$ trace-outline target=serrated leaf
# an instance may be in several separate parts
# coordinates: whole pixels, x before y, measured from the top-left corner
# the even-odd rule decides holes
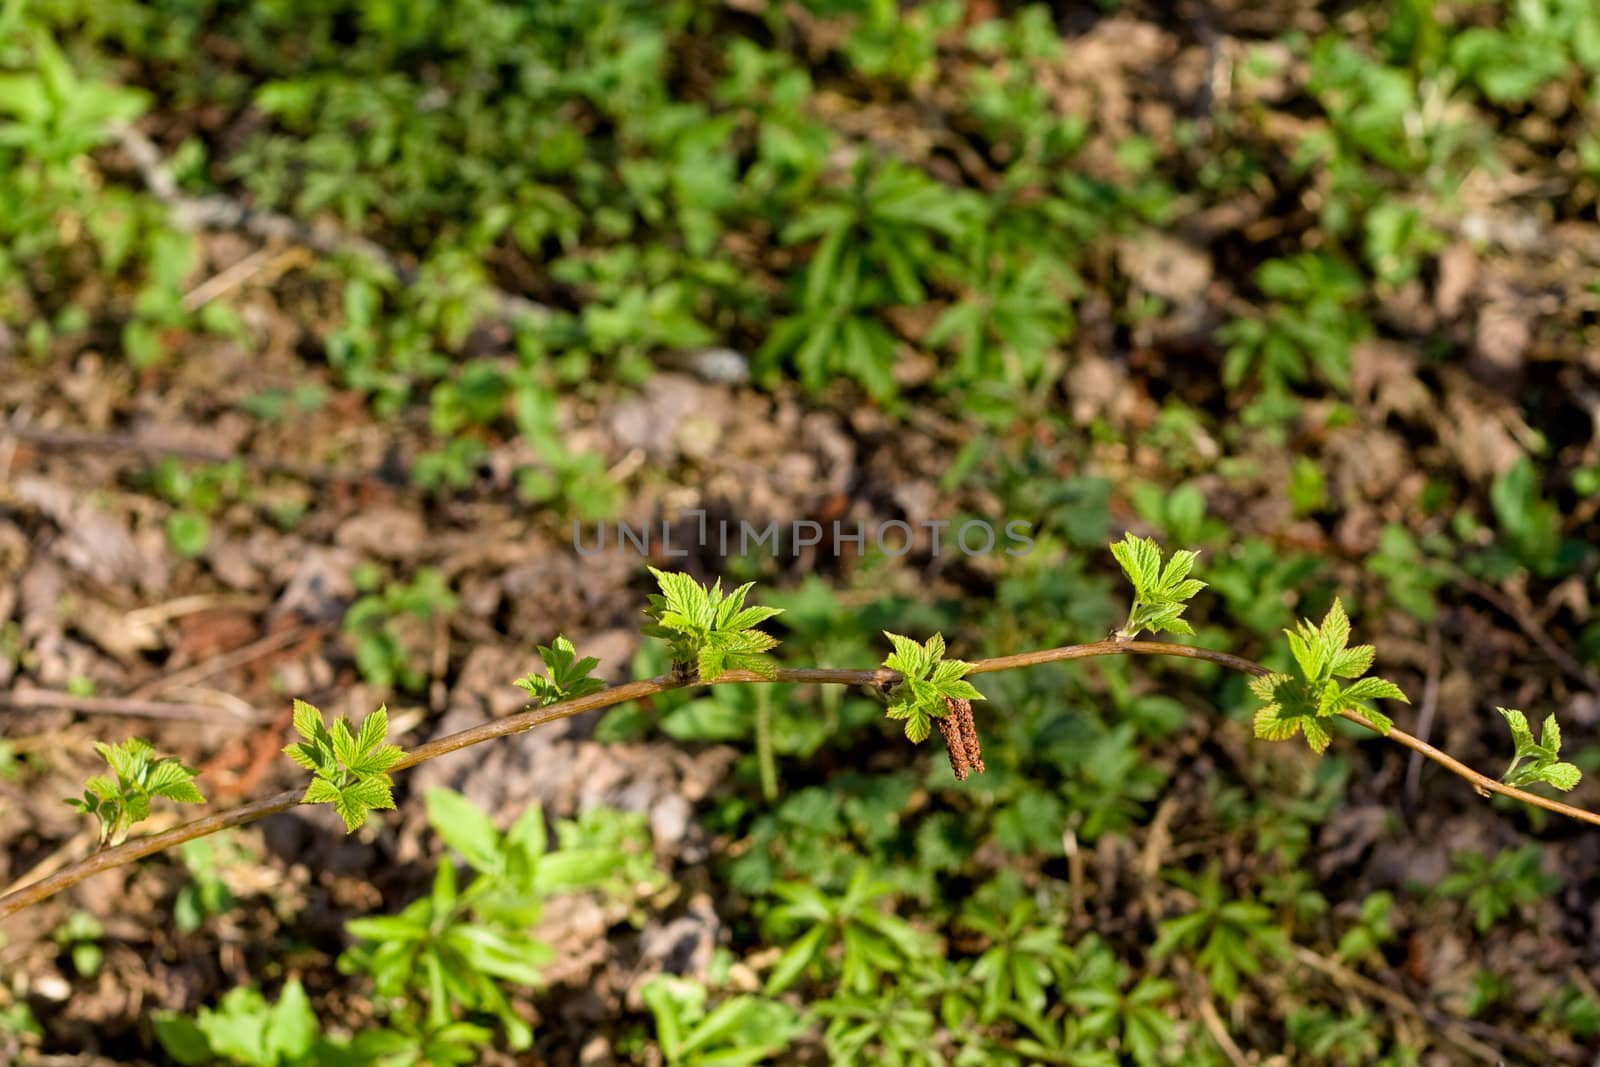
[[[1314,719],[1346,712],[1356,713],[1381,733],[1388,734],[1393,721],[1365,702],[1381,699],[1408,700],[1396,684],[1381,678],[1361,678],[1345,688],[1334,678],[1358,676],[1370,666],[1373,656],[1372,646],[1347,647],[1351,629],[1341,601],[1337,597],[1320,624],[1314,626],[1306,619],[1284,633],[1300,673],[1298,678],[1277,674],[1251,682],[1252,692],[1266,703],[1283,705],[1274,715],[1284,720],[1297,719],[1310,747],[1320,753],[1332,739],[1328,730]]]
[[[322,777],[315,777],[308,785],[301,799],[301,803],[306,804],[332,803],[338,799],[340,790],[333,783]]]
[[[1138,594],[1143,594],[1151,588],[1151,578],[1145,566],[1147,556],[1143,549],[1144,542],[1130,533],[1125,535],[1123,541],[1114,543],[1110,547],[1111,552]]]
[[[1160,552],[1158,544],[1152,539],[1141,539],[1134,548],[1141,577],[1141,584],[1148,590],[1153,589],[1158,580],[1160,565]]]
[[[1175,550],[1162,573],[1159,583],[1159,590],[1166,595],[1182,598],[1178,591],[1192,583],[1194,587],[1190,595],[1204,587],[1204,583],[1184,581],[1198,558],[1198,552],[1193,550]]]
[[[575,645],[563,634],[558,634],[554,639],[551,646],[538,646],[538,652],[553,676],[572,663],[576,653]]]
[[[1497,709],[1507,722],[1510,729],[1515,747],[1520,751],[1526,746],[1531,746],[1535,744],[1530,726],[1524,713],[1517,709],[1509,709],[1501,707]]]
[[[1270,740],[1285,740],[1302,731],[1312,750],[1319,752],[1325,748],[1331,737],[1318,720],[1320,712],[1319,700],[1314,697],[1312,691],[1302,679],[1282,672],[1255,678],[1249,683],[1252,693],[1266,705],[1257,711],[1254,721],[1256,736]]]
[[[344,822],[348,832],[353,832],[364,824],[370,811],[377,809],[392,809],[394,805],[387,776],[376,776],[355,782],[338,791],[332,802],[335,810]]]
[[[389,722],[386,705],[382,705],[363,720],[355,740],[355,759],[347,760],[347,765],[352,765],[362,757],[374,750],[384,741],[388,734]]]
[[[896,650],[885,658],[884,667],[901,673],[901,679],[890,692],[887,711],[888,718],[905,721],[905,735],[916,744],[929,737],[932,720],[948,714],[948,699],[982,700],[982,694],[963,677],[972,669],[972,665],[963,661],[941,659],[947,647],[941,633],[936,633],[923,643],[884,630]]]
[[[972,669],[972,665],[966,662],[958,660],[942,660],[937,665],[932,673],[931,680],[936,686],[946,686],[962,678]]]
[[[323,717],[321,711],[303,700],[295,699],[293,703],[293,724],[296,731],[308,742],[314,742],[323,727]]]
[[[297,742],[284,746],[283,753],[304,769],[314,771],[318,769],[318,763],[313,754],[316,750],[308,744]]]
[[[1254,695],[1262,701],[1271,703],[1276,701],[1277,687],[1284,682],[1292,681],[1291,676],[1280,673],[1273,673],[1251,678],[1247,684]]]
[[[395,805],[392,794],[392,783],[387,775],[374,775],[360,780],[344,788],[343,793],[370,809],[377,810],[395,809]]]
[[[1301,724],[1308,745],[1313,752],[1319,755],[1325,751],[1331,741],[1331,733],[1315,719],[1306,719]]]
[[[887,631],[882,632],[891,641],[895,650],[891,657],[899,663],[891,666],[886,659],[886,665],[905,674],[920,675],[927,669],[921,645],[907,637]]]
[[[1280,741],[1292,739],[1300,731],[1301,719],[1297,717],[1282,716],[1279,705],[1272,704],[1257,709],[1253,719],[1253,734],[1259,739]]]
[[[350,795],[347,791],[337,791],[332,802],[334,809],[346,826],[347,833],[352,833],[365,824],[368,814],[368,808]]]
[[[1309,681],[1314,681],[1320,678],[1322,665],[1315,636],[1309,636],[1293,631],[1285,631],[1291,653],[1300,669],[1301,676]]]
[[[941,687],[941,695],[955,699],[964,699],[970,701],[978,701],[986,699],[983,694],[971,683],[962,679],[947,684]]]
[[[748,630],[761,623],[781,614],[783,609],[763,606],[754,606],[743,610],[727,621],[726,628],[733,630]]]
[[[1342,690],[1342,698],[1348,703],[1380,699],[1393,699],[1409,704],[1409,699],[1397,685],[1385,679],[1375,677],[1361,678]]]
[[[1540,768],[1538,772],[1542,780],[1560,790],[1569,791],[1576,787],[1581,779],[1581,772],[1576,765],[1565,762],[1557,762]]]
[[[1188,579],[1169,589],[1164,591],[1164,595],[1176,601],[1186,601],[1207,587],[1207,583],[1196,579]]]
[[[204,803],[204,798],[193,782],[195,772],[176,760],[163,760],[152,768],[147,784],[150,794],[182,803]]]
[[[405,757],[405,753],[398,745],[383,745],[369,753],[348,768],[352,773],[363,777],[387,772]]]
[[[1350,633],[1350,624],[1341,599],[1336,596],[1319,629],[1328,650],[1326,658],[1330,663],[1336,653],[1347,648]]]
[[[131,826],[150,815],[152,797],[183,803],[204,803],[204,798],[193,783],[194,772],[174,757],[156,758],[154,746],[141,738],[131,738],[119,744],[96,743],[95,748],[113,773],[109,775],[92,775],[85,781],[83,799],[66,801],[76,809],[95,818],[99,822],[100,840],[103,844],[122,840]]]
[[[329,731],[335,756],[341,764],[348,766],[358,758],[355,739],[345,718],[341,716],[333,722]]]
[[[1336,652],[1332,661],[1330,673],[1336,677],[1349,678],[1357,678],[1369,669],[1376,653],[1373,645],[1361,645]]]
[[[1560,728],[1555,715],[1553,713],[1548,716],[1543,725],[1540,746],[1552,755],[1559,753],[1562,744]]]

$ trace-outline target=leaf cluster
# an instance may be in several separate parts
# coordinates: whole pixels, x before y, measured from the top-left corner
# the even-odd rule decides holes
[[[184,1067],[212,1067],[220,1063],[249,1067],[446,1067],[476,1063],[493,1035],[487,1028],[466,1022],[453,1022],[432,1030],[420,1028],[407,1015],[392,1019],[389,1026],[364,1029],[348,1040],[326,1035],[300,980],[291,978],[280,990],[277,1002],[269,1002],[257,988],[246,986],[231,989],[215,1008],[201,1007],[194,1017],[167,1010],[154,1014],[154,1034],[167,1054]]]
[[[575,647],[565,635],[558,634],[550,646],[538,646],[538,651],[545,665],[547,678],[531,673],[514,684],[527,691],[532,699],[531,707],[543,707],[599,691],[606,687],[602,681],[590,677],[590,673],[600,662],[595,656],[577,660]]]
[[[384,706],[365,717],[355,732],[342,715],[328,728],[320,710],[300,699],[294,701],[293,727],[303,740],[286,746],[283,753],[315,775],[302,797],[301,804],[331,803],[351,833],[363,825],[372,810],[393,809],[392,780],[387,772],[405,756],[401,747],[385,743],[388,732],[388,714]]]
[[[699,982],[664,973],[650,980],[641,990],[641,997],[652,1014],[660,1050],[668,1067],[746,1067],[768,1061],[787,1046],[804,1028],[803,1018],[792,1006],[777,1000],[746,994],[727,998],[710,1011],[706,1011],[707,991]]]
[[[560,848],[551,848],[542,809],[531,805],[502,833],[488,814],[451,789],[434,788],[426,794],[427,818],[437,833],[477,873],[464,887],[456,862],[447,856],[439,863],[431,893],[413,902],[397,915],[351,920],[346,930],[360,941],[339,960],[344,973],[370,973],[378,994],[409,1006],[422,1017],[414,1022],[424,1032],[439,1032],[458,1022],[458,1013],[490,1015],[501,1025],[513,1050],[527,1050],[533,1030],[512,1005],[510,987],[541,985],[540,967],[555,957],[552,948],[531,934],[551,894],[609,887],[614,874],[629,867],[633,856],[649,850],[630,833],[595,842],[592,835],[563,835]]]
[[[1362,677],[1371,665],[1376,650],[1370,645],[1349,647],[1350,625],[1341,602],[1337,597],[1320,625],[1313,626],[1307,619],[1285,632],[1300,674],[1274,673],[1251,680],[1250,689],[1263,704],[1253,717],[1256,738],[1284,741],[1303,731],[1310,749],[1320,754],[1328,746],[1332,736],[1320,720],[1349,711],[1360,715],[1381,733],[1387,734],[1393,722],[1367,702],[1384,698],[1410,702],[1396,684],[1378,677]],[[1337,679],[1360,679],[1343,686]]]
[[[417,622],[428,623],[455,610],[458,600],[444,577],[435,568],[420,568],[410,582],[395,580],[386,582],[376,568],[357,568],[356,583],[364,592],[346,613],[341,627],[354,644],[354,658],[363,677],[374,685],[385,688],[397,685],[407,691],[420,691],[426,683],[425,673],[414,664],[426,661],[417,649]]]
[[[1207,973],[1213,988],[1229,1004],[1237,996],[1241,976],[1257,974],[1267,956],[1286,957],[1288,949],[1286,933],[1274,923],[1271,909],[1253,900],[1231,897],[1222,885],[1220,869],[1214,862],[1199,876],[1180,871],[1170,873],[1167,877],[1196,896],[1196,908],[1181,916],[1164,922],[1150,955],[1159,960],[1179,951],[1195,951],[1194,962]]]
[[[933,719],[944,717],[948,711],[947,700],[984,700],[983,696],[970,682],[963,680],[973,665],[960,660],[944,660],[945,641],[938,632],[921,644],[908,637],[884,631],[896,649],[886,657],[883,666],[901,674],[901,680],[889,691],[887,714],[890,719],[903,720],[906,738],[918,744],[929,736]]]
[[[779,901],[767,911],[762,925],[772,937],[788,945],[768,976],[765,991],[771,996],[790,988],[809,971],[819,971],[837,979],[840,988],[862,993],[875,989],[883,972],[903,970],[933,954],[931,940],[902,918],[882,906],[894,889],[889,883],[874,877],[867,863],[856,866],[843,893],[829,893],[816,886],[799,882],[778,883],[772,891]]]
[[[1187,577],[1199,555],[1197,551],[1176,549],[1163,567],[1160,548],[1154,539],[1137,537],[1129,532],[1122,541],[1110,545],[1111,552],[1134,587],[1134,601],[1127,620],[1117,634],[1123,638],[1131,638],[1144,631],[1192,635],[1194,630],[1181,616],[1191,598],[1205,587],[1206,583]]]
[[[708,588],[687,575],[651,569],[662,593],[650,595],[646,612],[654,621],[643,629],[644,634],[667,640],[676,667],[693,670],[699,681],[712,682],[732,670],[745,670],[769,679],[775,676],[777,666],[766,653],[778,644],[778,639],[753,627],[782,613],[782,608],[743,605],[753,583],[747,583],[723,595],[720,578]]]
[[[1474,851],[1458,851],[1452,857],[1455,870],[1438,884],[1436,891],[1440,896],[1463,899],[1473,915],[1474,927],[1482,934],[1518,909],[1536,904],[1561,885],[1561,880],[1543,872],[1541,850],[1537,844],[1530,843],[1519,848],[1501,850],[1491,858]]]
[[[149,817],[152,799],[162,798],[181,803],[204,803],[204,798],[192,781],[197,773],[174,757],[156,757],[154,747],[143,739],[134,738],[115,745],[97,742],[94,747],[110,767],[112,775],[95,775],[86,780],[82,799],[68,799],[67,804],[99,820],[101,845],[120,842],[134,823]]]
[[[1563,791],[1571,791],[1581,779],[1581,772],[1575,764],[1558,760],[1562,743],[1560,728],[1553,713],[1543,723],[1540,739],[1536,741],[1525,714],[1521,710],[1498,707],[1497,711],[1504,717],[1510,729],[1514,744],[1514,757],[1500,780],[1513,787],[1524,788],[1541,781]],[[1524,759],[1533,761],[1523,767]]]

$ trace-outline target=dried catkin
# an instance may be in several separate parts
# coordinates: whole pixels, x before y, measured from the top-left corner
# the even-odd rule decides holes
[[[982,759],[981,748],[969,700],[946,697],[947,714],[937,720],[948,750],[951,766],[957,780],[965,780],[970,772],[984,773],[985,767]]]

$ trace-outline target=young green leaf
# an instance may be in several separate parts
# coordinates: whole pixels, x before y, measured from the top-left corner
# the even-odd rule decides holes
[[[887,656],[883,666],[901,674],[901,681],[889,692],[888,718],[904,721],[905,735],[916,744],[929,737],[933,719],[943,717],[948,711],[947,699],[982,700],[984,696],[965,677],[972,665],[960,660],[944,660],[945,644],[942,635],[935,633],[924,645],[904,636],[884,631],[896,650]]]
[[[1163,568],[1160,548],[1153,539],[1135,537],[1130,532],[1122,541],[1111,545],[1109,549],[1135,588],[1134,600],[1127,620],[1116,636],[1131,639],[1142,631],[1193,634],[1193,628],[1180,617],[1187,606],[1187,602],[1207,584],[1187,576],[1198,557],[1198,551],[1176,550]]]
[[[576,661],[576,650],[571,641],[563,635],[557,635],[551,646],[538,646],[538,651],[545,665],[548,678],[532,673],[514,683],[528,692],[533,699],[532,706],[542,707],[599,691],[605,687],[602,681],[589,677],[590,673],[600,663],[596,657],[589,657]]]
[[[1374,657],[1373,645],[1347,647],[1351,628],[1341,601],[1337,598],[1319,626],[1302,619],[1295,629],[1285,632],[1300,675],[1276,673],[1251,680],[1250,689],[1262,703],[1254,718],[1255,737],[1270,740],[1285,740],[1303,732],[1311,749],[1320,754],[1331,740],[1331,733],[1317,720],[1349,711],[1360,715],[1383,735],[1388,733],[1393,721],[1371,706],[1373,699],[1409,700],[1396,684],[1378,677],[1359,677],[1369,668]],[[1359,679],[1347,686],[1341,685],[1339,678]]]
[[[644,634],[668,640],[675,665],[694,670],[700,680],[710,682],[733,670],[746,670],[765,678],[775,677],[776,666],[766,653],[778,643],[777,639],[753,627],[781,613],[782,609],[762,606],[743,606],[752,582],[723,595],[719,579],[709,589],[685,574],[663,572],[651,567],[662,593],[650,595],[647,612],[655,621],[643,629]]]
[[[150,815],[152,797],[182,803],[204,803],[204,798],[193,782],[196,772],[174,757],[157,758],[153,746],[144,740],[135,738],[116,745],[96,743],[96,749],[112,770],[114,777],[99,775],[87,778],[82,799],[67,799],[69,805],[99,820],[101,845],[121,841],[132,826]]]
[[[391,778],[387,772],[405,756],[401,747],[385,743],[390,723],[385,706],[366,716],[355,732],[342,716],[328,728],[319,709],[301,700],[295,700],[293,726],[304,740],[285,746],[284,753],[314,775],[301,799],[306,804],[331,803],[351,833],[364,824],[370,811],[394,808]]]
[[[1553,713],[1543,723],[1540,741],[1535,740],[1526,717],[1521,710],[1498,707],[1497,711],[1505,718],[1511,731],[1514,744],[1514,757],[1501,780],[1511,786],[1523,788],[1541,781],[1563,791],[1571,791],[1581,779],[1581,771],[1573,764],[1559,760],[1562,739],[1559,726]],[[1520,766],[1524,760],[1533,760],[1526,766]]]

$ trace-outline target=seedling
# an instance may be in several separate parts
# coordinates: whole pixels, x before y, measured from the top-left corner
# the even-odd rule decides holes
[[[745,994],[728,998],[711,1011],[706,1011],[707,989],[699,983],[669,975],[659,975],[641,989],[641,996],[653,1015],[660,1051],[668,1067],[744,1067],[765,1062],[788,1046],[803,1029],[803,1020],[791,1006],[775,1000]]]
[[[1438,884],[1436,891],[1440,896],[1464,899],[1478,932],[1485,932],[1518,909],[1541,901],[1559,885],[1559,880],[1542,872],[1540,851],[1537,845],[1529,844],[1519,848],[1500,851],[1491,859],[1478,852],[1464,851],[1456,853],[1453,858],[1457,870]]]
[[[366,592],[352,604],[343,621],[343,630],[353,639],[355,662],[363,677],[373,684],[385,688],[396,685],[411,692],[424,688],[425,676],[416,665],[421,658],[413,632],[416,623],[428,623],[454,610],[458,600],[441,574],[432,568],[421,568],[410,582],[384,581],[378,568],[368,568],[356,574],[357,585]]]
[[[104,958],[104,952],[101,942],[105,932],[98,920],[87,911],[74,910],[62,924],[55,929],[51,937],[58,946],[67,951],[74,972],[81,977],[91,978],[98,974]]]
[[[775,995],[791,987],[813,968],[836,971],[841,988],[863,993],[875,988],[878,972],[886,966],[900,968],[927,957],[932,949],[927,937],[898,916],[884,911],[879,903],[893,892],[889,884],[873,877],[866,864],[857,865],[843,894],[832,894],[805,883],[779,883],[772,892],[781,902],[765,916],[764,926],[790,945],[768,975],[766,993]],[[840,946],[842,954],[835,955],[835,945]]]
[[[1219,867],[1214,863],[1198,876],[1181,871],[1169,872],[1168,878],[1197,897],[1194,910],[1162,923],[1160,936],[1152,947],[1151,955],[1159,960],[1180,950],[1195,952],[1194,962],[1205,971],[1216,993],[1229,1003],[1238,995],[1240,978],[1258,973],[1266,956],[1284,956],[1289,951],[1284,931],[1273,923],[1270,909],[1252,900],[1231,898],[1222,887]]]

